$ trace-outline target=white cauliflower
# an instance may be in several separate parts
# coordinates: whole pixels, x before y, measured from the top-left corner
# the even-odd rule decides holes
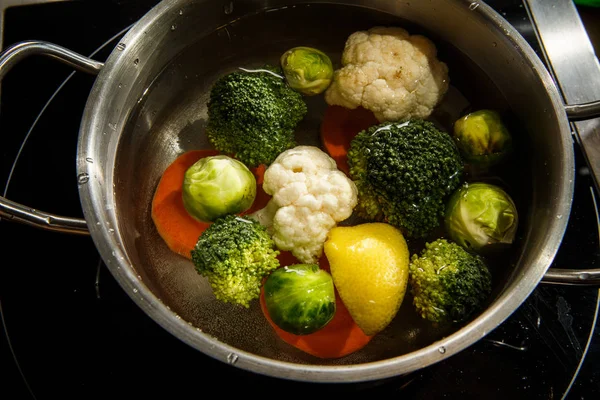
[[[352,34],[347,38],[342,57],[342,68],[335,71],[333,81],[325,93],[325,101],[331,105],[338,105],[352,109],[361,106],[372,111],[380,122],[387,121],[401,121],[413,118],[427,118],[447,91],[449,82],[447,65],[437,59],[437,49],[429,39],[420,35],[410,35],[406,30],[396,27],[376,27],[365,31],[359,31]]]
[[[357,189],[353,181],[337,169],[336,162],[328,155],[315,146],[298,146],[281,153],[265,171],[263,185],[264,191],[272,197],[266,207],[250,215],[269,228],[275,243],[280,250],[290,251],[302,263],[317,263],[323,252],[323,245],[331,228],[335,227],[337,223],[350,217],[357,202]]]

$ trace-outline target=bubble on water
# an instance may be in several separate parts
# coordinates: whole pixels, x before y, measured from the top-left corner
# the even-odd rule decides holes
[[[133,61],[134,65],[136,65],[136,67],[139,63],[139,59],[137,58]]]
[[[171,25],[171,31],[175,31],[177,29],[177,25],[176,24],[172,24],[174,25]]]
[[[473,11],[479,7],[479,3],[475,2],[473,2],[468,6],[469,10]]]
[[[117,50],[121,51],[125,50],[126,46],[126,44],[124,43],[119,43],[116,48],[117,48]]]
[[[442,346],[438,348],[439,353],[444,354],[446,353],[446,348],[443,346]]]
[[[227,362],[232,365],[235,364],[238,360],[238,355],[233,353],[229,353],[227,357]]]
[[[89,174],[87,173],[82,173],[78,175],[77,180],[78,184],[80,185],[85,184],[89,182]]]

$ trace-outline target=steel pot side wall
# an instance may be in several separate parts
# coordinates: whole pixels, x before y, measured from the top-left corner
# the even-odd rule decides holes
[[[238,357],[235,366],[255,372],[295,380],[331,382],[367,381],[402,374],[430,365],[458,352],[483,337],[508,317],[536,287],[555,255],[566,228],[573,189],[574,162],[568,124],[556,89],[544,67],[527,44],[510,25],[483,3],[475,7],[468,1],[446,1],[442,0],[399,2],[383,0],[363,1],[326,1],[330,3],[353,4],[381,10],[414,22],[452,43],[485,70],[511,104],[518,117],[527,124],[536,158],[533,174],[533,197],[531,211],[524,219],[528,229],[524,236],[527,245],[505,290],[481,316],[456,333],[419,351],[387,360],[351,366],[321,366],[301,365],[272,360],[241,351],[195,329],[179,318],[162,303],[141,268],[135,269],[137,258],[129,241],[136,236],[130,227],[120,221],[119,210],[115,210],[115,194],[123,184],[114,175],[116,157],[122,133],[134,107],[152,81],[170,60],[194,40],[210,32],[230,19],[261,8],[291,4],[295,1],[248,1],[236,3],[237,11],[230,17],[223,12],[223,3],[214,1],[163,0],[130,30],[116,49],[110,55],[90,94],[82,121],[77,161],[77,175],[89,177],[89,181],[80,186],[80,198],[93,240],[112,273],[135,302],[158,323],[183,341],[224,363],[233,352]]]

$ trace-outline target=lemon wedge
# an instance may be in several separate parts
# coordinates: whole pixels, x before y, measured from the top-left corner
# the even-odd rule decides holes
[[[355,226],[341,226],[331,229],[324,245],[324,251],[329,263],[332,277],[341,299],[355,322],[365,334],[371,336],[381,331],[392,321],[400,307],[407,289],[409,260],[409,251],[405,239],[399,230],[387,223],[366,223]]]

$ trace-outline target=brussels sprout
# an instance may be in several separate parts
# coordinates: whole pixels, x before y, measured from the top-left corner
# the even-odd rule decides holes
[[[281,57],[281,65],[288,84],[295,90],[309,96],[318,94],[325,91],[332,81],[333,77],[333,66],[329,57],[321,51],[310,47],[295,47],[285,52]]]
[[[208,222],[214,221],[218,218],[230,214],[236,214],[247,210],[253,203],[256,196],[256,180],[253,174],[242,162],[226,156],[218,155],[201,158],[186,170],[182,188],[183,196],[183,203],[188,213],[197,220]]]
[[[510,133],[504,124],[498,112],[491,110],[484,109],[469,114],[456,121],[454,125],[453,135],[459,149],[463,157],[467,161],[475,165],[490,166],[494,165],[501,161],[509,152],[512,146],[512,138]]]
[[[488,245],[497,244],[511,244],[515,237],[518,224],[518,216],[516,207],[510,196],[498,186],[481,182],[477,183],[466,183],[452,194],[447,205],[445,216],[445,227],[450,238],[466,249],[478,252]]]
[[[310,334],[322,328],[332,320],[336,310],[335,295],[332,277],[327,271],[321,269],[315,264],[297,264],[277,269],[271,273],[264,284],[265,304],[271,319],[276,325],[285,331],[298,335]]]

